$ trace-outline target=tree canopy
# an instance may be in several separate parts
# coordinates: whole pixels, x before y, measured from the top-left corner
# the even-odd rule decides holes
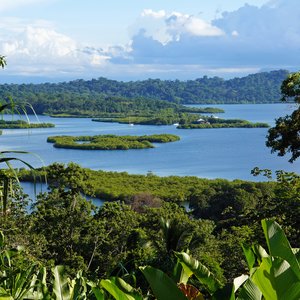
[[[171,107],[166,103],[179,104],[201,104],[222,103],[226,104],[239,103],[266,103],[277,102],[280,97],[280,85],[289,73],[285,70],[276,70],[278,71],[256,73],[243,77],[230,79],[226,80],[219,77],[209,77],[205,76],[192,80],[183,81],[177,80],[168,80],[152,79],[126,82],[106,79],[102,77],[97,79],[85,80],[77,80],[68,82],[35,84],[4,84],[0,85],[0,96],[2,100],[6,99],[10,94],[16,102],[25,101],[31,103],[37,113],[46,113],[50,114],[57,113],[92,111],[117,112],[122,112],[129,106],[130,110],[134,110],[137,105],[135,102],[139,102],[139,107],[144,106],[149,107],[150,105],[162,107]]]
[[[283,82],[281,86],[282,101],[287,101],[291,99],[296,103],[297,107],[292,114],[277,119],[275,127],[271,128],[268,133],[266,145],[271,148],[271,152],[278,152],[278,156],[283,156],[287,153],[291,153],[291,158],[290,156],[289,162],[294,162],[300,155],[300,88],[300,71],[289,75]]]

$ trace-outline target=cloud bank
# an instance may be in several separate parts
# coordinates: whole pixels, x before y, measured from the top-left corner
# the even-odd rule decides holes
[[[52,77],[96,77],[103,76],[120,79],[139,79],[151,77],[184,79],[200,77],[205,74],[209,75],[232,76],[245,74],[265,69],[274,69],[283,68],[294,70],[300,66],[300,24],[299,20],[300,8],[297,0],[274,0],[259,8],[254,6],[246,5],[233,12],[224,12],[221,17],[210,22],[205,21],[198,16],[190,15],[178,12],[155,11],[151,9],[145,9],[130,30],[132,35],[127,45],[118,45],[105,48],[94,48],[84,45],[61,33],[51,23],[41,20],[32,22],[10,18],[0,20],[0,52],[8,57],[9,64],[6,72],[10,74],[36,75]]]

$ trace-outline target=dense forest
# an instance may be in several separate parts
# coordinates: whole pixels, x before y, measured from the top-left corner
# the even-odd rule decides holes
[[[288,72],[284,70],[277,71],[265,72],[249,75],[245,77],[226,80],[218,77],[209,78],[205,76],[195,80],[182,81],[176,80],[175,81],[155,79],[150,79],[142,81],[122,82],[103,78],[88,80],[76,80],[71,82],[35,84],[4,84],[0,85],[0,99],[5,102],[11,98],[18,102],[30,102],[37,113],[57,114],[70,113],[74,115],[88,116],[95,115],[95,112],[102,113],[114,113],[156,110],[166,108],[174,108],[175,104],[250,103],[266,103],[279,102],[280,98],[280,87],[281,83],[286,77]]]

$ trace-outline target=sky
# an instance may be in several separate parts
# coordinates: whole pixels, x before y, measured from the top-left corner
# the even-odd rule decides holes
[[[6,56],[8,65],[4,70],[0,70],[0,82],[53,82],[104,77],[123,81],[153,78],[186,80],[199,78],[205,75],[228,78],[245,76],[252,73],[281,69],[296,71],[300,69],[300,9],[299,0],[159,0],[108,0],[0,0],[0,54]]]

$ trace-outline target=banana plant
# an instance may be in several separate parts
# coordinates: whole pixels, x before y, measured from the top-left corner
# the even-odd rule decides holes
[[[18,300],[32,298],[34,289],[35,289],[36,279],[35,275],[37,270],[37,264],[31,264],[24,268],[19,269],[18,267],[14,265],[14,260],[18,259],[23,249],[19,247],[15,249],[6,249],[4,236],[2,232],[0,232],[0,300],[11,299]]]
[[[109,279],[98,280],[98,282],[89,281],[83,276],[82,271],[78,272],[74,279],[71,279],[67,274],[64,266],[55,266],[52,270],[52,280],[49,282],[46,281],[47,275],[44,267],[37,278],[38,283],[34,292],[35,299],[71,300],[83,300],[88,299],[107,300],[111,299],[120,300],[143,300],[142,296],[138,291],[128,284],[122,279],[117,277],[113,277]]]
[[[192,258],[188,253],[182,252],[175,254],[182,268],[177,284],[169,277],[160,270],[150,267],[142,267],[141,270],[149,283],[155,296],[159,300],[165,300],[168,294],[171,299],[181,300],[182,299],[196,300],[204,299],[204,295],[195,287],[188,283],[192,275],[198,280],[198,284],[206,293],[210,295],[210,299],[245,300],[300,300],[300,270],[299,263],[300,253],[299,249],[292,249],[281,227],[274,220],[262,220],[262,226],[268,247],[269,253],[260,246],[256,245],[251,247],[243,246],[244,251],[248,265],[250,271],[248,275],[242,275],[238,277],[231,283],[223,286],[207,268],[197,260]]]
[[[300,299],[300,266],[299,262],[300,258],[300,254],[299,249],[293,249],[280,226],[272,220],[262,220],[262,226],[266,240],[269,252],[269,255],[261,246],[254,246],[250,247],[244,246],[243,248],[250,271],[250,277],[246,283],[250,286],[256,286],[262,294],[259,295],[256,288],[256,293],[251,294],[252,298],[248,299],[258,300],[262,299],[271,300],[278,300],[282,299],[287,300],[295,300]],[[250,294],[250,289],[247,290],[246,284],[240,291],[239,299],[243,299],[240,295],[244,296],[246,293]]]

